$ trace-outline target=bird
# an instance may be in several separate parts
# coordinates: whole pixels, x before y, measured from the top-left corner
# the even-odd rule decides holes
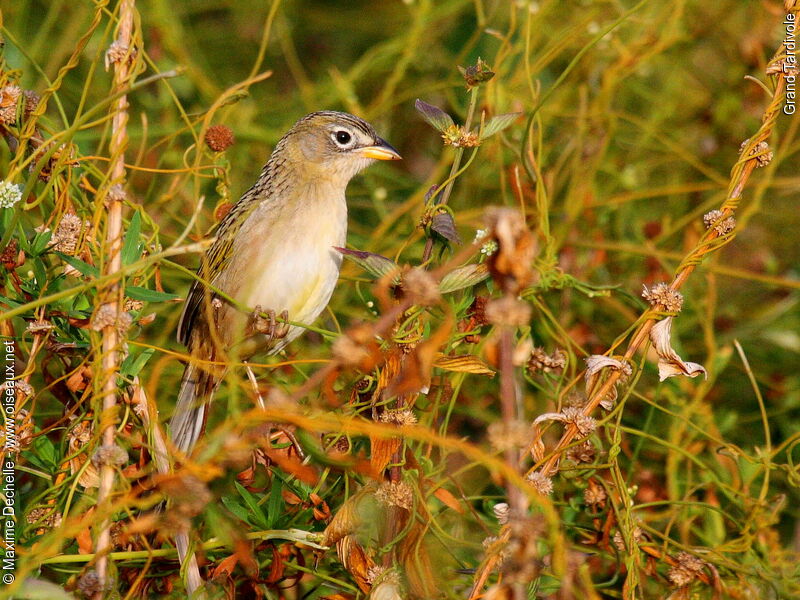
[[[232,356],[244,360],[257,353],[275,354],[303,332],[303,326],[312,324],[328,304],[338,278],[343,255],[336,249],[346,245],[347,223],[346,187],[352,178],[376,160],[399,160],[402,156],[363,119],[344,112],[320,111],[303,116],[278,142],[254,185],[236,202],[217,226],[215,237],[205,253],[185,301],[177,330],[178,341],[187,347],[190,359],[185,367],[169,429],[170,438],[177,449],[189,456],[204,430],[209,405],[227,369],[226,358]]]

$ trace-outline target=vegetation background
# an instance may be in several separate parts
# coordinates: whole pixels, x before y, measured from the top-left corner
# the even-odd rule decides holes
[[[742,159],[739,146],[758,132],[780,77],[764,73],[786,34],[783,2],[440,0],[247,2],[218,0],[136,2],[133,31],[124,182],[111,173],[121,142],[112,136],[114,70],[126,56],[104,68],[120,15],[116,2],[3,0],[2,22],[0,175],[24,188],[23,200],[0,210],[2,334],[16,341],[17,403],[17,579],[0,596],[53,598],[100,594],[96,549],[105,518],[111,518],[110,584],[120,597],[186,597],[169,535],[189,526],[212,597],[321,598],[521,598],[796,598],[800,593],[799,557],[800,325],[798,118],[772,114],[769,149]],[[169,416],[185,358],[173,335],[201,244],[219,217],[255,180],[276,141],[299,117],[320,108],[345,110],[366,118],[405,157],[403,163],[375,165],[349,186],[349,247],[382,255],[402,265],[420,265],[428,236],[435,241],[430,265],[437,279],[459,264],[488,261],[493,277],[432,299],[349,261],[325,316],[283,355],[252,365],[268,410],[253,409],[256,394],[243,368],[234,369],[218,394],[203,447],[170,476],[155,472],[148,410]],[[736,226],[682,285],[683,309],[674,320],[672,344],[683,358],[703,364],[709,377],[659,379],[653,349],[637,352],[613,411],[595,410],[593,423],[563,409],[587,403],[583,377],[588,355],[624,353],[624,341],[648,309],[641,287],[671,281],[682,260],[703,244],[703,215],[724,204],[743,167],[756,165],[735,212]],[[535,248],[529,284],[519,291],[533,312],[523,325],[484,310],[481,298],[501,299],[509,271],[496,257],[522,257],[483,217],[487,206],[515,207],[534,234],[514,234]],[[417,98],[446,110],[457,123],[516,112],[525,113],[476,148],[454,149],[414,110]],[[447,179],[456,155],[462,166],[448,200],[462,246],[432,231],[426,191]],[[114,494],[98,497],[97,448],[109,423],[126,454],[116,462]],[[122,270],[111,270],[108,206],[123,201]],[[103,340],[116,327],[124,343],[119,378],[109,377]],[[580,426],[580,439],[555,472],[548,461],[563,431]],[[128,317],[101,321],[112,282],[122,284]],[[458,67],[474,65],[480,56],[496,75],[470,92]],[[221,124],[233,131],[235,144],[217,153],[202,141],[209,127]],[[101,410],[108,382],[118,389],[118,410]],[[172,507],[158,518],[146,511],[167,495]],[[491,231],[470,247],[479,229]]]

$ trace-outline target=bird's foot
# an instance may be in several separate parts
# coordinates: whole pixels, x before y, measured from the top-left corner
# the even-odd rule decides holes
[[[285,321],[288,320],[288,311],[284,310],[276,317],[275,311],[271,309],[263,310],[260,305],[257,305],[250,317],[247,328],[248,335],[262,334],[271,339],[282,339],[288,334],[289,326]]]

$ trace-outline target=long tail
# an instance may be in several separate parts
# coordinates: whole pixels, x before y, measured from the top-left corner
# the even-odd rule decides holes
[[[216,379],[209,373],[189,363],[185,368],[174,412],[169,425],[172,443],[185,454],[189,454],[195,445],[205,425],[206,409],[212,397],[217,385]],[[189,595],[193,595],[203,585],[195,555],[189,555],[190,537],[185,533],[178,533],[175,537],[175,543],[181,565],[185,569],[184,580]]]
[[[179,393],[174,412],[169,424],[171,438],[175,446],[186,454],[191,452],[202,432],[205,423],[207,406],[216,388],[217,382],[211,374],[189,363],[185,369],[182,379]]]

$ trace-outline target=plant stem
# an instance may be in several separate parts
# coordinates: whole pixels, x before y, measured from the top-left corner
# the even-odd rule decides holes
[[[442,205],[447,204],[455,180],[454,177],[459,170],[464,151],[463,146],[456,149],[454,160],[448,178],[449,182],[435,203],[437,205]],[[472,122],[477,104],[478,92],[478,86],[472,87],[467,115],[464,127],[468,132],[471,127]],[[422,259],[422,264],[427,263],[432,253],[434,240],[430,236],[426,241]]]
[[[117,376],[120,360],[120,332],[118,327],[119,317],[122,311],[122,289],[119,280],[113,279],[102,295],[104,299],[98,310],[108,311],[108,322],[102,330],[102,366],[103,398],[100,422],[105,428],[102,433],[102,446],[108,449],[115,445],[116,429],[113,417],[117,402]],[[127,87],[133,61],[132,33],[134,17],[134,0],[119,0],[119,27],[116,45],[125,54],[114,61],[113,91],[117,92]],[[128,112],[127,95],[121,95],[115,103],[110,144],[110,185],[122,186],[125,180],[125,152],[128,142],[127,132]],[[123,199],[121,193],[109,194],[106,187],[105,198],[108,208],[105,252],[109,253],[104,274],[111,275],[121,270],[122,226]],[[111,548],[110,519],[105,519],[100,526],[100,533],[95,542],[95,552],[98,556],[96,568],[100,586],[93,596],[97,600],[102,599],[111,588],[108,578],[108,553]],[[110,505],[116,470],[114,465],[106,461],[100,466],[98,498],[98,506]]]

